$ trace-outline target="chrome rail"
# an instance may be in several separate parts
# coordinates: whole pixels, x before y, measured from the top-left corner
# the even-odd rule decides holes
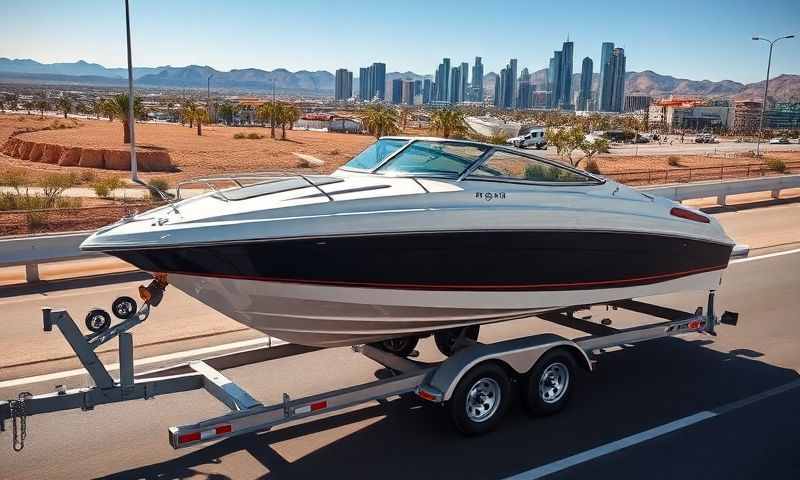
[[[220,190],[214,184],[214,182],[232,182],[237,186],[232,188],[239,188],[269,181],[278,181],[296,178],[300,178],[318,191],[330,201],[334,201],[333,197],[324,190],[307,175],[290,173],[286,174],[278,172],[265,172],[263,173],[254,173],[230,174],[215,176],[195,178],[179,182],[176,187],[176,199],[181,201],[181,190],[183,186],[194,184],[204,184],[223,200],[227,202],[231,200],[224,193],[227,189]],[[246,185],[241,182],[249,180],[256,181]]]

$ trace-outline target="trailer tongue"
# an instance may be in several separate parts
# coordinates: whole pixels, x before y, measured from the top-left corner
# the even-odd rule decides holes
[[[338,410],[367,402],[415,392],[421,399],[447,406],[456,427],[464,434],[482,434],[498,425],[509,404],[511,379],[518,379],[522,383],[524,404],[534,413],[552,413],[565,407],[575,384],[575,368],[579,366],[592,371],[593,357],[609,347],[694,332],[714,334],[717,323],[736,325],[739,315],[727,311],[718,319],[714,313],[714,292],[710,292],[706,312],[699,306],[695,312],[686,312],[632,300],[608,303],[608,311],[622,309],[661,319],[661,322],[621,330],[574,315],[583,307],[539,315],[542,319],[589,333],[586,337],[570,339],[554,334],[540,334],[483,345],[465,338],[459,339],[461,348],[443,362],[423,363],[400,357],[369,345],[352,347],[357,352],[389,369],[391,377],[298,399],[292,399],[284,392],[282,403],[265,406],[218,370],[306,353],[318,348],[286,344],[230,354],[138,375],[134,375],[132,328],[147,319],[151,307],[159,300],[165,286],[157,279],[146,288],[145,304],[137,310],[129,297],[118,298],[111,310],[123,321],[111,327],[103,310],[92,311],[86,320],[87,327],[97,326],[97,332],[84,336],[66,310],[46,308],[42,310],[44,331],[48,332],[57,326],[94,382],[94,386],[74,389],[59,387],[51,394],[33,395],[23,392],[15,399],[0,402],[0,430],[5,431],[5,420],[11,420],[13,449],[20,452],[28,437],[27,420],[30,416],[73,409],[92,410],[95,406],[199,389],[204,389],[229,408],[231,413],[189,425],[169,427],[169,442],[176,449],[251,432],[268,430],[284,423]],[[115,379],[94,352],[99,346],[119,337],[119,377]]]

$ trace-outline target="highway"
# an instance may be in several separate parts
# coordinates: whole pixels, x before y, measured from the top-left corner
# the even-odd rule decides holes
[[[414,398],[396,398],[351,409],[319,419],[292,423],[273,431],[177,451],[168,446],[166,435],[168,426],[193,422],[223,413],[224,407],[203,391],[100,407],[91,413],[76,411],[30,417],[25,451],[13,454],[9,432],[0,435],[0,478],[385,478],[461,478],[532,479],[550,473],[549,478],[621,477],[626,478],[799,478],[800,460],[795,447],[800,429],[800,347],[800,203],[790,201],[759,208],[720,209],[716,214],[733,238],[754,248],[751,259],[731,264],[718,295],[717,309],[740,312],[739,326],[719,326],[719,337],[696,334],[650,342],[601,354],[594,373],[581,376],[571,406],[556,416],[532,419],[515,406],[496,432],[477,438],[463,438],[453,431],[441,409]],[[118,294],[131,294],[140,281],[109,284],[90,280],[53,285],[48,291],[0,288],[4,328],[0,343],[0,398],[11,398],[23,390],[42,394],[61,382],[75,387],[86,382],[84,374],[58,379],[59,372],[76,368],[77,362],[62,358],[69,353],[58,333],[43,334],[38,310],[44,303],[84,313],[89,303],[105,306]],[[378,366],[344,347],[227,370],[226,374],[261,401],[279,402],[284,391],[296,397],[374,380]],[[151,319],[133,331],[140,359],[237,342],[258,341],[256,335],[172,290]],[[554,329],[533,318],[482,327],[481,340],[487,342]],[[684,310],[704,305],[705,295],[700,292],[671,295],[649,300]],[[420,342],[421,360],[441,359],[429,338]],[[614,315],[614,327],[634,325],[636,316]],[[22,378],[50,374],[44,382]],[[103,359],[114,362],[113,351]]]

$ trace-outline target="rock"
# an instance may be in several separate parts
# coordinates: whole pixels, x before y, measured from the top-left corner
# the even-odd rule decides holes
[[[30,157],[30,153],[33,147],[33,142],[23,141],[22,142],[18,149],[18,158],[25,160],[28,160]]]
[[[94,149],[82,149],[79,161],[77,165],[83,167],[98,168],[104,168],[103,151]]]
[[[43,153],[44,148],[42,144],[37,143],[33,143],[33,145],[30,151],[28,160],[35,162],[40,161]]]
[[[164,151],[143,151],[141,152],[137,152],[137,160],[138,168],[143,171],[157,171],[164,172],[175,171],[168,152]]]
[[[298,167],[303,168],[310,168],[321,167],[326,163],[324,161],[313,156],[301,153],[293,152],[293,153],[298,159]]]
[[[5,154],[10,156],[14,156],[13,153],[16,149],[19,142],[18,139],[12,137],[7,140],[4,144],[1,151]]]
[[[42,162],[52,164],[57,164],[63,150],[61,146],[52,144],[45,144],[43,152],[41,159]]]
[[[104,168],[115,170],[130,170],[130,152],[118,150],[105,150],[103,154],[104,162]]]
[[[70,148],[64,148],[59,158],[58,163],[61,166],[78,166],[81,155],[81,147],[72,147]]]

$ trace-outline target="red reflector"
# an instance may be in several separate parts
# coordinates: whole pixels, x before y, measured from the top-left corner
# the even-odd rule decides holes
[[[705,223],[709,223],[710,219],[703,215],[696,213],[692,211],[680,208],[675,207],[670,210],[670,214],[677,217],[698,222]]]
[[[689,322],[688,327],[690,329],[698,329],[702,327],[703,324],[704,323],[698,320],[694,320]]]
[[[201,438],[201,433],[199,432],[193,432],[195,433],[183,434],[185,435],[180,435],[178,439],[178,442],[182,444],[200,440]]]
[[[418,392],[418,396],[422,398],[430,401],[434,401],[436,397],[429,393],[424,390],[420,389]]]
[[[231,425],[222,425],[215,428],[215,432],[218,436],[219,435],[232,432],[232,428]]]
[[[310,406],[310,411],[314,411],[326,408],[327,406],[327,401],[319,401],[321,402],[312,403]]]

